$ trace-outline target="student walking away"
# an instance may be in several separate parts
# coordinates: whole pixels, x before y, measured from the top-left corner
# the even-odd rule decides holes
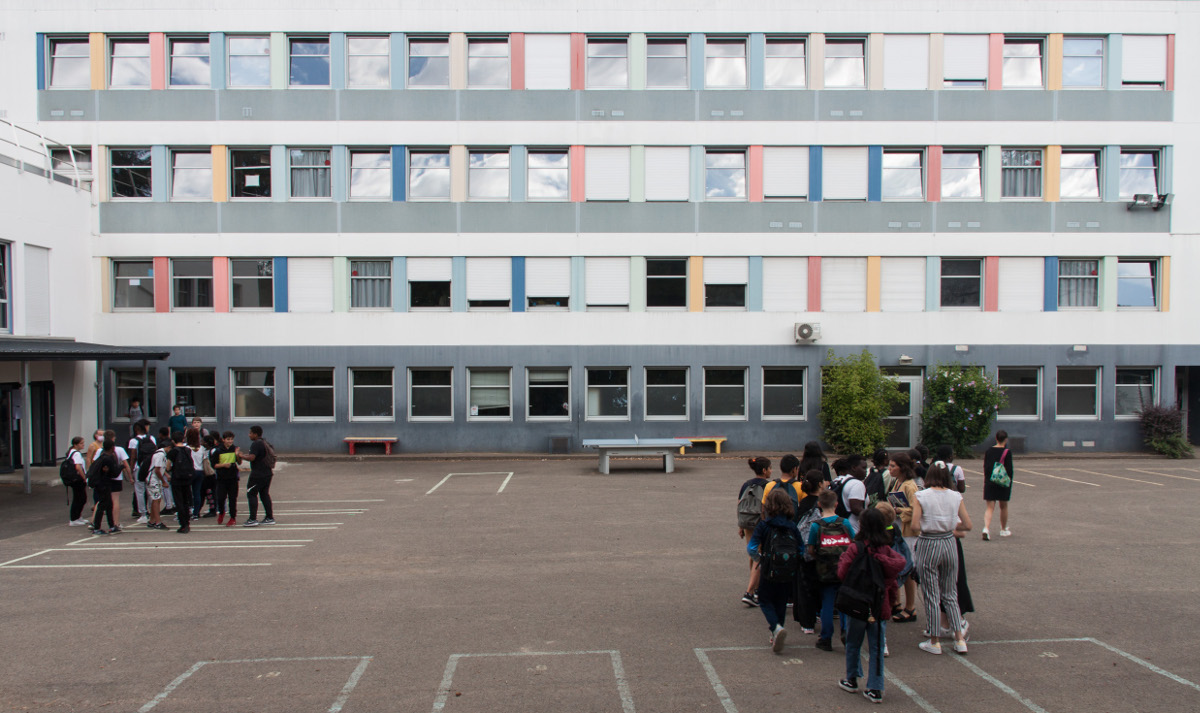
[[[831,490],[822,490],[818,496],[818,503],[822,517],[813,523],[807,536],[806,558],[814,562],[816,578],[819,583],[821,602],[820,612],[821,628],[816,647],[823,650],[832,651],[832,643],[834,605],[840,581],[837,568],[841,555],[848,549],[855,535],[855,531],[846,519],[836,515],[837,497]],[[843,637],[846,623],[842,622]]]
[[[877,503],[886,499],[887,490],[885,477],[887,473],[887,466],[890,459],[888,453],[885,449],[878,449],[871,457],[871,466],[868,470],[863,482],[868,501],[868,507],[874,507]]]
[[[890,483],[889,496],[901,525],[901,534],[911,551],[915,551],[917,540],[917,532],[913,522],[913,504],[919,489],[917,483],[912,459],[904,452],[894,454],[888,464]],[[899,623],[909,623],[917,620],[916,588],[917,584],[913,576],[916,572],[911,572],[903,578],[904,600],[903,609],[893,612],[893,621]]]
[[[185,432],[188,424],[186,417],[183,415],[181,406],[175,405],[172,409],[172,415],[168,420],[167,428],[172,435],[177,431],[181,433]]]
[[[239,475],[238,466],[241,461],[234,442],[235,436],[232,431],[225,431],[222,435],[222,443],[211,452],[210,461],[216,473],[216,495],[218,516],[217,525],[225,524],[228,528],[234,526],[236,519],[236,507]],[[228,515],[228,521],[224,520]]]
[[[157,448],[155,441],[147,432],[149,421],[140,420],[133,423],[133,435],[128,444],[128,451],[134,473],[133,484],[133,516],[138,517],[137,524],[144,524],[149,522],[148,512],[146,504],[146,482],[150,473],[151,461]]]
[[[196,507],[199,511],[205,501],[209,508],[202,514],[198,516],[202,518],[217,517],[216,486],[216,478],[217,472],[213,466],[211,456],[220,444],[219,434],[209,433],[203,436],[202,447],[204,461],[202,466],[204,475],[200,498],[198,498]]]
[[[787,493],[793,504],[793,513],[798,511],[799,502],[803,497],[798,477],[800,472],[800,462],[793,454],[786,454],[780,461],[781,477],[771,480],[764,486],[763,497],[764,504],[766,498],[776,487],[780,487]]]
[[[822,474],[822,479],[826,484],[832,481],[833,475],[829,465],[826,461],[826,457],[821,448],[820,444],[814,441],[806,442],[799,464],[801,473],[807,473],[813,470],[819,470]]]
[[[196,520],[200,518],[203,503],[204,483],[206,477],[207,453],[202,443],[199,429],[190,426],[184,433],[184,440],[185,448],[179,450],[186,450],[192,461],[191,520]]]
[[[941,462],[950,470],[953,480],[954,485],[952,489],[954,489],[961,493],[965,493],[966,487],[965,473],[962,467],[954,464],[954,456],[953,447],[947,443],[937,446],[936,453],[937,462]]]
[[[996,433],[996,444],[988,448],[984,455],[984,498],[986,505],[982,535],[984,541],[990,540],[990,527],[994,511],[998,502],[1000,509],[1001,537],[1007,537],[1011,535],[1008,525],[1008,506],[1011,498],[1013,471],[1012,451],[1007,447],[1008,434],[1003,429]]]
[[[895,511],[891,504],[885,500],[876,504],[873,509],[877,509],[883,515],[885,527],[891,540],[892,549],[905,560],[905,565],[897,575],[889,588],[891,592],[889,599],[891,610],[886,614],[885,618],[883,651],[886,658],[889,654],[886,640],[886,620],[889,620],[900,611],[899,598],[899,584],[908,576],[915,564],[912,553],[902,535]]]
[[[192,513],[193,483],[195,476],[192,450],[187,446],[183,431],[176,431],[172,433],[173,446],[170,452],[170,484],[177,507],[177,518],[180,526],[176,531],[185,534],[190,532],[190,521]]]
[[[171,461],[169,456],[173,449],[173,445],[169,440],[154,452],[151,463],[151,471],[146,482],[146,495],[150,512],[147,525],[148,529],[165,530],[169,529],[161,521],[163,510],[164,491],[170,484],[171,479],[169,474]]]
[[[250,426],[249,437],[251,442],[249,454],[240,450],[236,451],[238,458],[250,461],[250,473],[247,483],[246,491],[250,517],[244,522],[245,527],[275,524],[272,503],[269,492],[275,463],[274,449],[263,437],[263,429],[259,425]],[[263,503],[265,518],[261,522],[257,519],[259,498]]]
[[[800,625],[803,634],[813,634],[817,617],[820,609],[820,584],[816,574],[815,563],[806,558],[801,564],[801,576],[798,578],[794,598],[793,617]],[[806,473],[802,482],[803,497],[799,502],[799,508],[796,518],[798,530],[806,540],[812,526],[821,516],[819,504],[819,494],[824,487],[823,474],[819,469]]]
[[[116,445],[117,439],[115,430],[105,430],[104,439],[114,442],[113,453],[118,465],[115,474],[110,477],[110,485],[113,513],[113,517],[116,523],[115,531],[120,532],[120,495],[123,490],[123,483],[134,481],[134,474],[133,465],[128,452],[120,446]]]
[[[835,478],[831,485],[831,489],[838,495],[837,512],[839,516],[847,518],[856,532],[859,528],[859,516],[866,507],[866,492],[863,480],[866,475],[867,465],[865,459],[860,455],[855,454],[845,458],[845,474]]]
[[[853,543],[839,559],[838,574],[842,581],[838,599],[847,615],[847,625],[845,647],[846,675],[838,684],[844,691],[858,693],[858,679],[863,675],[861,653],[864,637],[868,645],[868,670],[864,696],[873,703],[882,703],[884,691],[884,661],[886,613],[890,612],[892,599],[895,594],[895,578],[905,565],[904,558],[892,549],[892,539],[887,529],[883,513],[873,508],[864,511],[860,517],[861,528]]]
[[[954,650],[961,654],[967,654],[966,629],[962,622],[956,588],[958,564],[955,542],[955,532],[965,532],[971,530],[971,523],[961,494],[951,489],[952,477],[944,464],[934,464],[926,473],[927,488],[917,493],[913,509],[913,525],[918,534],[916,557],[924,598],[926,618],[930,625],[928,640],[919,644],[921,649],[933,654],[942,654],[939,638],[940,632],[935,623],[940,620],[939,609],[945,612],[954,641]]]
[[[106,440],[99,454],[87,472],[86,479],[87,486],[93,488],[93,497],[96,504],[94,519],[92,529],[94,535],[108,535],[109,531],[105,531],[101,526],[103,517],[106,516],[111,531],[117,530],[113,515],[112,495],[110,487],[110,476],[118,467],[113,451],[114,443],[110,440]]]
[[[86,526],[89,522],[81,517],[87,502],[86,470],[84,458],[81,452],[84,444],[84,437],[74,437],[64,460],[60,465],[60,479],[69,492],[70,498],[68,526]]]
[[[782,488],[771,492],[763,504],[762,519],[755,528],[747,546],[747,552],[758,561],[761,574],[758,592],[760,605],[770,632],[769,644],[777,655],[783,651],[787,633],[785,622],[788,600],[794,590],[804,550],[800,533],[794,522],[794,505]]]
[[[771,475],[771,460],[765,457],[760,456],[748,459],[748,464],[754,475],[740,486],[737,508],[738,524],[738,535],[740,540],[748,540],[761,519],[765,487],[769,482]],[[740,600],[748,607],[758,606],[757,595],[759,576],[757,560],[752,553],[750,557],[749,572],[749,579],[746,591]]]

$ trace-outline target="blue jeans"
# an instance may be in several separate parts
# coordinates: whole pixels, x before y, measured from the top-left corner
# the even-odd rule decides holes
[[[773,632],[777,625],[785,625],[787,602],[794,586],[791,582],[776,582],[760,581],[758,593],[760,608],[767,622],[769,629]]]
[[[853,618],[848,618],[847,640],[845,644],[846,652],[846,677],[856,679],[862,676],[862,667],[861,652],[864,635],[867,640],[869,662],[866,689],[884,691],[884,659],[883,654],[885,629],[882,622],[868,622]]]
[[[834,605],[840,584],[822,584],[821,589],[821,606],[820,615],[821,627],[819,639],[831,641],[833,633],[833,617],[835,612]],[[839,613],[840,630],[846,632],[846,617]]]
[[[199,519],[202,511],[203,503],[204,478],[202,473],[196,473],[192,479],[193,505],[192,519]]]

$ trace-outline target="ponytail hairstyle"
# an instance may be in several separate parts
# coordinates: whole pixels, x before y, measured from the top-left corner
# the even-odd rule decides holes
[[[751,470],[759,477],[765,477],[764,475],[765,471],[771,467],[771,459],[761,456],[757,456],[752,458],[748,459],[748,464]]]

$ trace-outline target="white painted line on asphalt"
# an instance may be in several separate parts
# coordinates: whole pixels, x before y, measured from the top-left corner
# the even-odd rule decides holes
[[[1156,482],[1142,480],[1092,471],[1076,468],[1066,468],[1064,469],[1095,475],[1145,484],[1149,484],[1159,487],[1164,487],[1164,484]]]
[[[1200,478],[1195,478],[1159,472],[1133,468],[1126,468],[1126,470],[1139,473],[1184,480],[1195,482],[1200,482]]]
[[[507,476],[497,492],[498,495],[503,492],[506,486],[513,475],[513,472],[475,472],[471,473],[449,473],[434,486],[424,494],[429,495],[435,491],[449,480],[452,476],[459,475],[503,475]]]
[[[298,503],[311,504],[316,503],[320,504],[327,503],[364,503],[387,502],[383,499],[338,499],[334,500],[272,500],[273,504],[300,504]]]
[[[412,482],[416,479],[410,478],[406,478],[402,479],[397,479],[393,482],[399,483],[406,482]]]
[[[21,561],[35,557],[50,551],[51,550],[43,550],[43,551],[28,555],[18,558],[2,563],[0,563],[0,567],[5,567]]]
[[[727,713],[738,713],[737,709],[714,667],[705,650],[698,648],[693,650],[701,664],[706,674],[713,689],[726,712]]]
[[[189,549],[225,549],[248,548],[297,548],[306,546],[299,544],[267,544],[245,545],[190,545],[182,544],[167,544],[157,545],[153,544],[137,545],[133,544],[127,545],[102,546],[94,547],[80,546],[69,548],[60,548],[49,550],[51,552],[57,551],[61,552],[84,551],[125,550],[152,551],[159,551]]]
[[[509,482],[513,478],[513,473],[510,472],[505,479],[497,492],[498,494],[503,492]]]
[[[176,564],[160,563],[156,564],[136,563],[134,564],[64,564],[42,565],[13,565],[4,567],[10,569],[47,569],[70,568],[120,568],[143,567],[248,567],[271,566],[271,563],[204,563]]]
[[[1093,638],[1086,639],[1091,642],[1138,664],[1158,674],[1196,690],[1200,692],[1200,684],[1191,681],[1164,670],[1140,658],[1106,643]]]
[[[459,660],[466,658],[539,656],[606,655],[610,657],[618,692],[624,713],[636,713],[619,650],[596,650],[594,651],[528,651],[505,653],[479,653],[451,654],[448,660],[437,696],[433,705],[432,713],[438,713],[444,709],[449,697],[453,678]]]
[[[362,657],[362,659],[351,675],[337,698],[328,710],[328,713],[339,713],[344,706],[349,696],[358,683],[362,675],[372,659],[372,657]]]
[[[313,539],[276,539],[272,540],[262,539],[260,540],[176,540],[157,542],[146,542],[136,541],[127,543],[143,546],[157,546],[161,544],[167,546],[176,545],[245,544],[251,544],[263,542],[280,543],[312,543]],[[111,548],[124,544],[124,542],[98,538],[81,541],[87,543],[113,543],[113,545],[104,545],[99,547],[100,549]],[[86,549],[88,548],[74,547],[71,549]]]
[[[174,690],[205,665],[206,661],[199,661],[169,684],[149,702],[141,707],[138,713],[147,713],[156,706],[163,700]]]
[[[1082,637],[1066,638],[1041,638],[987,641],[972,641],[971,646],[982,645],[1017,644],[1044,643],[1061,643],[1086,642],[1092,640]]]
[[[957,661],[975,673],[984,680],[1010,696],[1020,703],[1033,713],[1048,713],[1047,711],[1025,697],[1001,681],[969,661],[963,656],[955,654],[950,657]]]
[[[1081,481],[1050,474],[1028,469],[1029,468],[1022,468],[1021,473],[1028,473],[1045,477],[1096,487],[1102,487],[1101,485],[1085,481]]]

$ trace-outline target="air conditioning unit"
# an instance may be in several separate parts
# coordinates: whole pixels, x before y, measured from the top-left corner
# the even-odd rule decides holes
[[[821,333],[821,325],[818,323],[794,323],[794,338],[796,343],[805,344],[815,342],[820,339]]]

